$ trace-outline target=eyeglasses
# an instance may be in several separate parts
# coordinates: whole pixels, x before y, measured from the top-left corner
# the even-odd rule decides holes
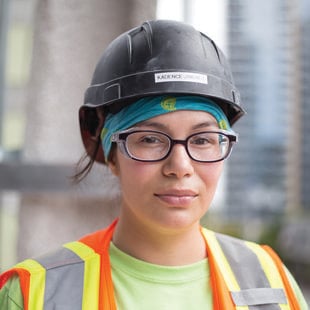
[[[140,130],[136,128],[133,128],[112,134],[111,141],[117,143],[122,153],[132,159],[144,162],[154,162],[166,159],[169,155],[174,145],[179,144],[183,145],[185,148],[189,157],[195,161],[209,163],[221,161],[228,157],[231,152],[233,144],[237,142],[237,135],[233,133],[224,130],[210,131],[205,131],[193,134],[189,136],[184,140],[179,140],[173,139],[165,133],[159,131],[147,130]]]

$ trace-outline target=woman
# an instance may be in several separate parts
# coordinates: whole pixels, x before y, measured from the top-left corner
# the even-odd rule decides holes
[[[86,92],[84,105],[80,109],[81,132],[89,162],[77,175],[77,180],[85,177],[95,161],[107,164],[113,174],[119,178],[122,200],[119,217],[107,228],[64,246],[54,253],[21,263],[1,276],[0,306],[4,309],[121,309],[308,309],[304,299],[295,281],[271,249],[206,230],[200,226],[200,220],[211,204],[224,163],[237,139],[237,135],[230,126],[245,113],[240,106],[238,92],[233,83],[229,68],[222,53],[208,37],[185,24],[172,21],[151,21],[120,36],[111,43],[98,63],[91,85]]]

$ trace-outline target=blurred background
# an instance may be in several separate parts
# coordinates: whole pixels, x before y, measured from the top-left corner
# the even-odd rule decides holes
[[[74,173],[75,165],[84,152],[79,134],[78,111],[95,66],[103,50],[116,36],[148,19],[172,19],[188,22],[214,39],[230,60],[236,83],[241,93],[242,104],[248,114],[235,125],[240,140],[227,163],[213,206],[203,220],[208,227],[246,239],[268,244],[276,249],[308,295],[310,286],[310,94],[310,0],[168,0],[27,0],[0,0],[0,270],[6,269],[21,259],[32,257],[52,249],[65,242],[77,239],[87,233],[106,226],[117,215],[119,198],[117,182],[102,165],[95,165],[92,174],[79,185],[71,185],[70,178]]]

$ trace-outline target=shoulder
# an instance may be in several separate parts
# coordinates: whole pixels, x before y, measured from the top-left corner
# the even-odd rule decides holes
[[[245,273],[247,279],[252,275],[256,277],[259,273],[261,278],[264,277],[270,284],[278,286],[283,280],[285,283],[287,278],[288,285],[287,290],[289,287],[292,289],[297,300],[302,309],[308,309],[302,293],[296,281],[290,273],[276,253],[269,246],[261,245],[257,243],[218,233],[202,228],[202,232],[205,237],[209,247],[218,263],[224,266],[228,264],[230,269],[239,280],[243,278],[242,273]]]
[[[202,232],[206,240],[207,247],[210,252],[220,264],[227,266],[227,262],[232,269],[245,270],[255,270],[264,272],[268,278],[272,274],[278,274],[278,269],[277,264],[282,264],[281,261],[273,250],[267,246],[261,245],[257,243],[241,239],[223,234],[214,232],[204,228],[202,228]]]
[[[48,272],[61,274],[61,269],[69,270],[71,268],[78,269],[80,264],[83,269],[83,265],[93,259],[98,259],[99,254],[92,248],[91,244],[89,245],[83,242],[83,239],[90,240],[94,240],[101,239],[102,232],[98,231],[77,241],[70,242],[63,245],[58,248],[43,255],[31,259],[27,259],[17,264],[11,269],[2,274],[0,278],[0,284],[3,283],[0,287],[5,286],[10,282],[11,278],[21,278],[27,274],[28,274],[33,278],[38,277]]]
[[[0,287],[2,287],[0,291],[0,309],[22,309],[23,301],[23,292],[26,292],[29,287],[30,279],[38,291],[42,291],[45,286],[47,296],[59,295],[61,291],[68,288],[75,288],[79,296],[83,289],[83,285],[85,273],[88,269],[87,266],[91,266],[91,270],[95,270],[96,274],[100,274],[100,255],[88,245],[80,241],[74,241],[66,244],[44,255],[31,259],[27,259],[19,263],[9,270],[0,275]],[[96,239],[100,233],[94,233],[93,236]],[[65,293],[69,296],[73,289]]]
[[[97,253],[96,249],[100,247],[104,238],[104,231],[98,231],[82,238],[80,240],[67,243],[55,250],[37,258],[33,260],[31,260],[27,267],[31,267],[34,261],[41,265],[45,271],[59,270],[59,268],[70,268],[70,266],[74,266],[76,270],[78,265],[83,265],[87,262],[89,262],[94,259],[99,259],[97,258],[101,255]],[[17,265],[19,267],[23,267],[27,265],[27,261]]]
[[[27,259],[17,264],[10,270],[1,275],[0,285],[2,282],[6,283],[11,276],[15,274],[20,275],[21,271],[26,270],[32,276],[44,273],[51,270],[58,270],[61,268],[68,268],[71,266],[81,265],[93,259],[98,259],[99,256],[105,253],[108,248],[104,246],[104,243],[109,244],[110,239],[107,238],[107,232],[109,228],[100,230],[85,236],[77,241],[69,242],[50,252],[32,259]]]
[[[250,249],[257,248],[261,248],[261,245],[258,244],[254,242],[252,242],[238,238],[228,235],[212,231],[203,227],[202,227],[201,231],[210,247],[214,249],[215,250],[217,249],[222,251],[235,253],[237,255],[242,254],[237,251],[240,250]]]

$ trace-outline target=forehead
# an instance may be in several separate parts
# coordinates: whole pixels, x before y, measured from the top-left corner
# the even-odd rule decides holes
[[[210,127],[217,128],[219,127],[216,120],[214,116],[207,112],[203,111],[180,110],[178,111],[171,112],[154,117],[137,124],[136,126],[150,126],[179,127],[183,127],[189,128],[198,126],[201,127]]]

